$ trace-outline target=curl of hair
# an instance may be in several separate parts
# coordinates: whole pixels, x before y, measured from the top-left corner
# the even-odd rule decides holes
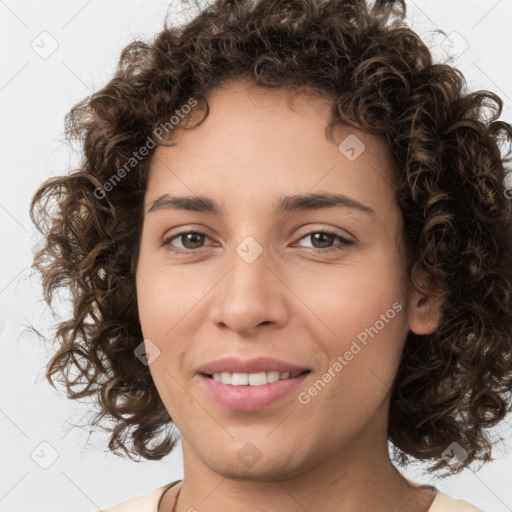
[[[442,299],[442,318],[437,330],[427,335],[408,333],[398,372],[393,384],[387,434],[401,465],[413,458],[434,461],[429,470],[447,469],[442,451],[455,441],[468,453],[465,461],[445,474],[460,472],[475,460],[490,461],[492,448],[486,430],[501,421],[509,410],[512,385],[512,233],[511,190],[506,188],[512,127],[499,119],[503,101],[489,90],[467,93],[463,75],[450,65],[435,63],[421,39],[404,24],[405,3],[379,0],[370,6],[363,0],[215,0],[184,25],[165,26],[152,43],[133,41],[123,49],[113,78],[103,88],[76,104],[66,116],[66,136],[79,139],[84,154],[80,168],[44,182],[32,197],[30,216],[47,243],[36,255],[33,266],[41,273],[45,298],[49,305],[58,287],[71,290],[74,317],[59,324],[56,334],[61,346],[47,365],[47,377],[52,386],[55,373],[61,375],[71,399],[93,395],[100,403],[95,425],[105,417],[115,420],[108,448],[156,460],[171,452],[176,442],[170,434],[152,448],[148,445],[172,422],[147,368],[133,353],[143,339],[138,316],[135,280],[145,185],[153,150],[133,164],[134,153],[192,97],[208,110],[208,95],[231,79],[245,78],[260,86],[310,92],[332,99],[332,111],[326,134],[332,140],[333,127],[343,123],[382,137],[389,145],[397,170],[396,198],[403,216],[408,276],[416,289]],[[69,369],[77,368],[81,379],[70,379]],[[172,130],[191,129],[182,122]]]

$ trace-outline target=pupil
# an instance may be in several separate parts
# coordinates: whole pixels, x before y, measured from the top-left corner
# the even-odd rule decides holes
[[[203,235],[199,233],[190,233],[185,236],[185,241],[188,242],[190,241],[189,237],[199,237],[199,242],[194,242],[192,239],[192,244],[197,243],[200,245],[204,235]],[[187,247],[187,243],[183,244],[188,248],[196,248],[195,246],[193,247]]]
[[[196,245],[198,244],[200,245],[203,241],[204,236],[200,233],[190,233],[185,236],[186,243],[184,244],[187,245],[188,241],[192,243],[193,247],[186,247],[189,248],[197,248]],[[325,247],[330,245],[329,243],[333,236],[325,233],[316,233],[312,235],[314,241],[320,243],[321,247]],[[198,239],[196,238],[194,242],[194,237],[198,237]],[[192,239],[188,238],[192,236]]]
[[[327,237],[328,242],[332,237],[334,235],[330,235],[325,233],[315,233],[313,236],[313,240],[315,240],[315,236],[316,237]],[[323,245],[320,247],[325,247],[325,245]],[[327,243],[327,247],[329,244],[330,243]],[[325,238],[324,239],[324,244],[325,242]]]

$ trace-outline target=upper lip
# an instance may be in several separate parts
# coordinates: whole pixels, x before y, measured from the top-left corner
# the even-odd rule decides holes
[[[197,372],[209,375],[225,372],[232,373],[253,373],[273,371],[288,372],[291,374],[300,373],[309,369],[306,367],[297,365],[280,360],[268,357],[260,357],[249,359],[245,359],[234,356],[227,356],[202,365]]]

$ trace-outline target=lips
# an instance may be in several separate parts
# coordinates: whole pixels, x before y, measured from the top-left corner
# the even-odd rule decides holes
[[[302,366],[273,358],[267,357],[260,357],[249,359],[245,359],[235,356],[229,356],[216,360],[212,361],[201,366],[196,372],[206,375],[211,375],[224,372],[233,373],[245,373],[249,374],[253,373],[273,371],[286,372],[293,374],[301,373],[311,369],[306,366]]]
[[[258,386],[244,385],[239,386],[226,384],[212,379],[202,374],[199,374],[199,381],[207,396],[224,409],[240,412],[253,412],[269,408],[275,404],[281,403],[284,408],[285,404],[284,400],[295,392],[296,393],[304,384],[308,377],[309,373],[307,372],[294,377]]]

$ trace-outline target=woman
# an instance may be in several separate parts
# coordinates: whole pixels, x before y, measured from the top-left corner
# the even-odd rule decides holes
[[[95,424],[105,417],[115,420],[108,448],[153,460],[161,459],[175,447],[174,424],[183,439],[184,478],[117,505],[108,511],[162,512],[260,510],[355,510],[425,512],[481,510],[428,486],[406,480],[389,458],[388,439],[398,466],[414,458],[432,462],[428,470],[450,476],[477,461],[492,461],[487,429],[503,419],[510,405],[512,309],[512,216],[501,144],[510,142],[512,127],[499,119],[503,101],[491,92],[464,93],[464,76],[455,68],[434,63],[426,46],[404,23],[405,6],[400,2],[293,0],[218,0],[182,27],[165,27],[152,44],[133,42],[123,50],[116,74],[104,88],[77,104],[67,116],[68,134],[83,141],[84,162],[80,169],[45,182],[34,194],[30,215],[48,242],[35,258],[49,304],[59,285],[70,287],[76,314],[55,332],[63,345],[48,364],[48,380],[60,372],[72,398],[95,395],[100,402]],[[83,388],[66,373],[73,365],[81,370]],[[491,118],[484,108],[490,100]]]

